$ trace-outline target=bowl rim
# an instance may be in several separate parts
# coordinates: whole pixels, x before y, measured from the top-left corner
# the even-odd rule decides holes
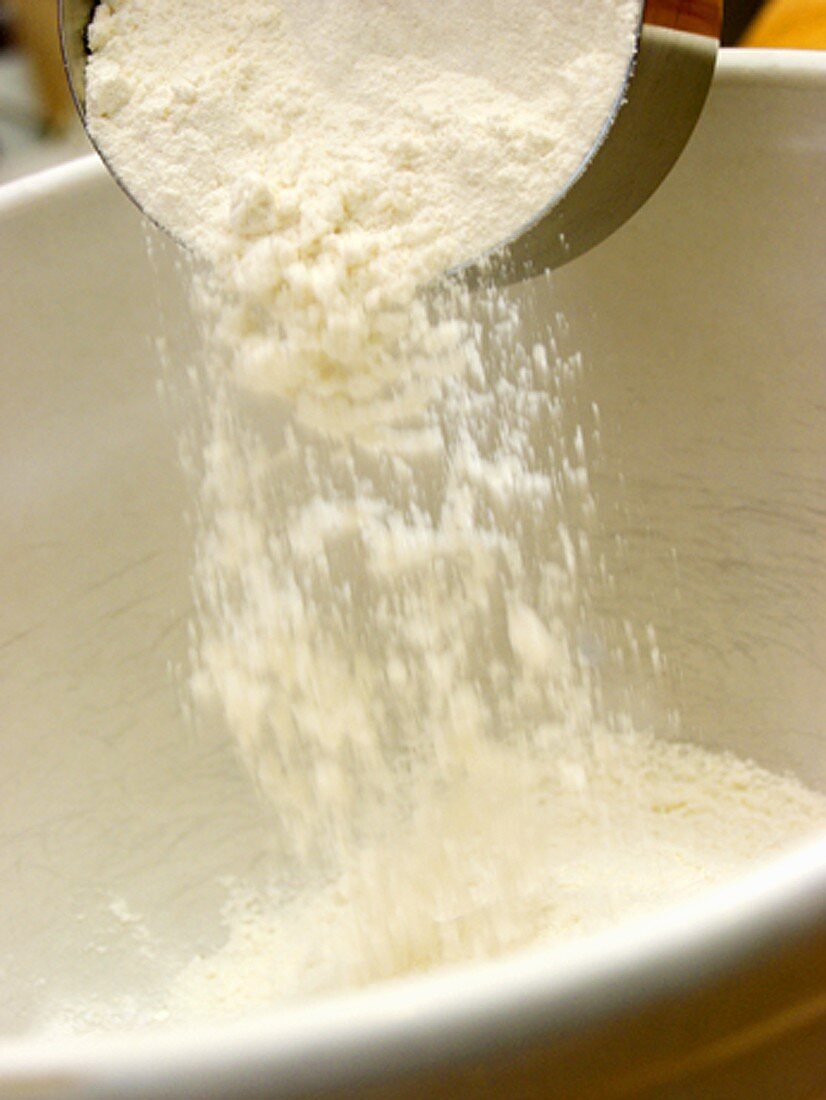
[[[826,50],[808,49],[781,49],[746,47],[727,47],[720,50],[714,82],[727,85],[735,83],[768,85],[772,84],[791,87],[823,86],[826,81]]]
[[[608,1020],[646,1005],[676,986],[689,989],[739,965],[758,962],[793,937],[826,925],[826,834],[749,873],[690,900],[563,948],[533,949],[495,961],[452,968],[257,1016],[230,1024],[181,1027],[155,1033],[0,1039],[0,1090],[41,1089],[46,1094],[81,1088],[105,1089],[106,1096],[211,1094],[222,1085],[229,1093],[246,1082],[277,1081],[283,1096],[334,1086],[343,1089],[387,1076],[388,1071],[422,1070],[492,1052],[541,1036],[546,1040],[581,1023]],[[826,52],[754,49],[721,50],[716,83],[826,89]],[[12,217],[19,208],[48,201],[56,194],[96,183],[106,174],[94,153],[0,186],[0,218]]]
[[[643,1009],[677,988],[684,992],[700,988],[719,975],[768,960],[788,942],[811,935],[826,925],[826,836],[822,836],[704,894],[590,938],[556,948],[532,949],[493,961],[454,967],[223,1024],[196,1025],[142,1033],[55,1037],[32,1036],[0,1042],[0,1089],[98,1088],[106,1096],[160,1097],[237,1093],[246,1083],[278,1082],[280,1097],[373,1084],[394,1073],[425,1071],[500,1052],[541,1038],[546,1043],[582,1025],[597,1026]]]

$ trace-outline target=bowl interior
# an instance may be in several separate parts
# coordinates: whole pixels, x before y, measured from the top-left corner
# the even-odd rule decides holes
[[[0,326],[4,338],[0,382],[0,737],[5,765],[0,782],[0,878],[8,885],[0,917],[0,1035],[15,1035],[46,1020],[61,1002],[120,1003],[126,1025],[137,997],[151,999],[186,957],[218,945],[222,875],[256,877],[266,863],[268,827],[229,748],[217,733],[192,736],[181,719],[177,669],[184,668],[190,610],[188,502],[169,411],[158,392],[160,374],[151,334],[166,334],[179,364],[193,351],[185,292],[173,249],[141,225],[138,214],[94,162],[85,162],[0,193]],[[737,752],[825,787],[826,548],[822,539],[826,481],[826,374],[822,369],[823,302],[826,298],[826,148],[822,128],[826,71],[749,70],[725,62],[702,124],[677,170],[642,213],[605,245],[557,275],[538,312],[564,310],[586,362],[578,401],[601,408],[602,446],[593,471],[599,506],[599,539],[616,584],[596,600],[595,631],[652,624],[671,674],[630,693],[634,721],[666,730],[677,711],[683,737]],[[132,914],[141,914],[154,950],[142,950]],[[626,686],[608,678],[607,690],[626,700]]]

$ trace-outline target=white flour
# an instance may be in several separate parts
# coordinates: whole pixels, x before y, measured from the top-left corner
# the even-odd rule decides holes
[[[563,737],[543,759],[526,761],[500,749],[484,749],[466,779],[423,804],[403,828],[371,846],[328,888],[286,900],[239,889],[226,907],[227,944],[213,956],[195,959],[173,983],[166,1009],[171,1020],[213,1020],[236,1016],[443,965],[489,958],[507,950],[561,945],[686,898],[725,881],[800,839],[825,812],[824,798],[739,760],[634,734],[610,735],[598,731],[596,748],[603,763],[586,792],[570,782],[580,763]]]
[[[311,416],[322,397],[340,399],[324,427],[340,423],[348,405],[370,403],[411,366],[426,376],[455,341],[454,325],[427,323],[415,292],[449,266],[493,246],[545,206],[582,163],[618,97],[629,65],[640,0],[447,0],[423,5],[421,0],[234,0],[121,0],[99,6],[90,37],[93,53],[88,69],[88,113],[93,132],[119,175],[153,215],[217,268],[222,295],[234,294],[235,309],[222,306],[220,324],[234,370],[248,386],[309,403]]]
[[[826,799],[788,780],[734,758],[633,733],[614,735],[598,729],[594,747],[602,765],[585,780],[578,748],[561,735],[542,758],[527,759],[496,746],[481,747],[471,772],[420,805],[401,825],[372,840],[337,878],[317,888],[292,891],[231,887],[223,915],[227,943],[213,954],[194,958],[149,1005],[129,994],[114,1002],[74,1004],[50,1023],[52,1033],[144,1028],[233,1019],[444,965],[477,961],[530,947],[557,948],[721,884],[799,841],[826,817]],[[146,954],[151,935],[122,901],[112,910],[128,927],[138,952]]]
[[[206,355],[192,374],[204,419],[188,455],[199,481],[192,694],[199,714],[215,709],[271,804],[294,888],[289,898],[240,895],[229,912],[228,946],[213,959],[194,961],[172,986],[169,1015],[173,1019],[230,1014],[447,963],[583,934],[721,879],[807,831],[822,803],[801,788],[733,760],[606,728],[599,681],[579,640],[589,629],[592,580],[600,573],[587,536],[597,520],[587,465],[599,439],[596,413],[576,405],[580,358],[566,350],[564,322],[540,317],[536,287],[471,294],[455,286],[416,294],[446,267],[495,243],[545,204],[579,165],[609,113],[629,64],[639,4],[630,0],[549,0],[335,1],[112,0],[98,8],[91,38],[89,109],[93,132],[137,198],[209,263],[194,285]],[[275,394],[262,430],[233,383]]]

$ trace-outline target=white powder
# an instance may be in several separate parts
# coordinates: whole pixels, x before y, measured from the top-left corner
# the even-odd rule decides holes
[[[99,6],[91,36],[89,111],[95,135],[137,198],[210,264],[194,285],[206,353],[192,374],[203,421],[189,451],[199,485],[192,693],[199,713],[215,708],[271,805],[291,894],[239,896],[228,912],[228,946],[213,959],[193,961],[171,990],[168,1019],[232,1014],[433,966],[582,934],[714,882],[802,835],[822,812],[822,802],[800,787],[728,758],[673,746],[605,723],[598,676],[577,642],[591,627],[592,580],[600,573],[587,536],[598,519],[587,466],[599,434],[593,410],[576,407],[580,359],[569,351],[561,318],[540,321],[535,288],[471,295],[457,286],[416,294],[446,267],[496,242],[544,205],[578,166],[610,111],[629,61],[640,4],[618,0],[335,1],[120,0]],[[257,431],[234,381],[290,400]]]
[[[88,69],[88,114],[109,158],[139,199],[179,237],[214,260],[266,236],[276,236],[285,253],[320,245],[320,257],[338,267],[343,259],[361,260],[390,234],[395,259],[417,277],[432,278],[445,262],[458,262],[492,246],[545,206],[579,167],[612,110],[629,65],[640,8],[639,0],[442,0],[437,4],[408,0],[237,0],[230,9],[212,0],[110,0],[98,7],[89,40],[93,53]],[[333,253],[326,236],[359,229],[361,234]]]
[[[597,748],[604,764],[587,795],[569,782],[580,762],[563,737],[543,759],[527,761],[491,746],[480,754],[469,776],[418,808],[404,827],[368,847],[340,878],[321,890],[291,898],[237,889],[226,906],[227,943],[215,955],[195,959],[173,983],[166,1009],[169,1020],[217,1020],[445,965],[489,958],[504,951],[564,944],[678,901],[732,878],[800,839],[826,811],[826,801],[798,784],[732,758],[635,734],[617,736],[598,731]],[[606,815],[612,841],[606,844]]]
[[[482,746],[468,775],[419,805],[404,822],[370,841],[334,880],[313,889],[231,887],[223,915],[227,942],[213,954],[195,957],[150,1004],[128,993],[115,1002],[74,1004],[49,1025],[52,1034],[152,1028],[233,1019],[445,965],[484,960],[508,951],[560,947],[726,882],[795,844],[826,817],[826,800],[798,784],[735,758],[634,733],[613,734],[597,729],[594,746],[602,766],[586,778],[577,746],[561,735],[541,758],[528,759],[502,747]],[[136,950],[144,951],[149,933],[121,900],[112,911],[133,929]]]
[[[474,768],[477,755],[488,743],[543,744],[549,729],[563,727],[578,741],[592,726],[595,685],[578,658],[574,638],[588,599],[579,575],[588,553],[583,536],[594,512],[584,462],[561,419],[581,368],[577,357],[549,361],[542,345],[525,347],[515,308],[504,295],[483,304],[484,329],[465,317],[467,371],[441,380],[436,401],[411,426],[376,446],[319,435],[299,424],[271,425],[266,443],[251,433],[226,388],[221,354],[206,355],[204,384],[210,397],[205,446],[194,448],[200,469],[202,514],[196,571],[199,613],[195,638],[197,702],[214,701],[265,792],[276,807],[288,846],[302,856],[317,848],[335,862],[348,857],[350,844],[391,815],[419,804],[437,788]]]
[[[238,0],[111,0],[98,7],[90,36],[88,111],[91,128],[116,171],[149,212],[217,269],[222,294],[233,293],[236,308],[222,307],[220,325],[235,373],[249,386],[316,406],[323,397],[340,399],[325,427],[343,417],[342,405],[371,402],[409,366],[426,376],[456,337],[451,324],[427,324],[415,292],[448,267],[493,246],[546,206],[579,167],[611,112],[628,70],[640,8],[640,0],[441,0],[436,4],[413,0]]]

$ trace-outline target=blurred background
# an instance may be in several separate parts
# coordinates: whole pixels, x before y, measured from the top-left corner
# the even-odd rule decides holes
[[[0,183],[86,152],[88,148],[80,125],[76,119],[62,71],[56,25],[57,0],[0,0]],[[725,0],[725,44],[769,47],[826,48],[826,0]]]

